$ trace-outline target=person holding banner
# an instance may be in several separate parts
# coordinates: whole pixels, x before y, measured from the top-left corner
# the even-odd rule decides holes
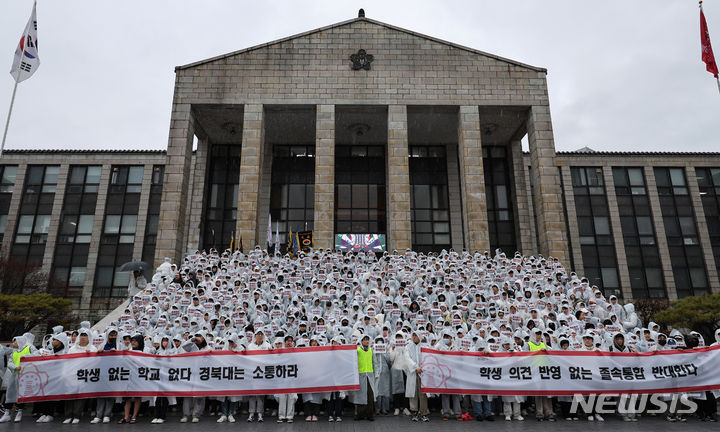
[[[345,396],[345,392],[336,391],[331,393],[328,403],[328,413],[330,422],[342,422],[343,410],[343,400]],[[338,346],[346,344],[344,336],[340,335],[334,337],[331,342],[331,345]]]
[[[89,330],[85,328],[81,328],[78,332],[78,337],[76,343],[69,348],[67,354],[93,353],[98,351],[96,347],[90,343],[90,334]],[[65,413],[67,417],[63,422],[63,424],[78,424],[85,407],[86,399],[66,400],[65,407]]]
[[[50,423],[54,420],[55,412],[62,412],[61,407],[63,406],[62,401],[47,401],[43,402],[35,403],[34,410],[40,415],[36,422],[37,423]],[[59,333],[54,335],[50,338],[49,347],[51,349],[44,349],[39,353],[42,355],[61,355],[66,353],[69,342],[67,335],[64,333]]]
[[[296,393],[283,393],[275,396],[278,402],[278,416],[277,423],[281,423],[285,421],[288,423],[294,423],[295,406],[298,396]],[[284,348],[291,349],[295,347],[293,336],[287,335],[284,339]],[[334,415],[330,409],[328,410],[331,412],[330,416]]]
[[[552,404],[552,398],[545,396],[536,396],[535,398],[536,416],[537,420],[541,421],[545,420],[550,421],[555,421],[555,419]],[[532,333],[532,337],[530,341],[528,341],[529,350],[532,352],[537,351],[547,351],[547,347],[543,339],[542,329],[534,328]]]
[[[129,423],[133,424],[137,422],[137,418],[141,405],[142,401],[140,397],[129,397],[125,398],[124,411],[124,417],[118,421],[118,424],[124,424]],[[140,335],[136,335],[131,338],[131,351],[144,352],[144,338]],[[130,416],[132,411],[132,418]]]
[[[151,421],[152,424],[163,424],[166,420],[167,413],[170,401],[167,397],[159,396],[155,398],[155,403],[153,417]],[[177,350],[171,345],[169,336],[162,336],[160,339],[160,345],[154,354],[158,355],[167,356],[175,354]],[[173,406],[175,403],[175,399],[173,396]]]
[[[493,396],[485,395],[471,395],[471,402],[476,421],[494,421],[491,408]],[[488,353],[487,343],[484,338],[479,337],[471,349],[472,352],[477,352]]]
[[[505,417],[505,421],[509,421],[513,420],[520,421],[524,421],[524,418],[521,414],[521,403],[525,402],[525,397],[518,395],[502,395],[503,407],[503,413]],[[500,341],[500,347],[497,352],[515,352],[515,348],[513,346],[514,342],[507,336],[501,336]]]
[[[454,415],[456,420],[462,421],[461,417],[462,411],[460,405],[460,395],[441,394],[441,401],[442,407],[441,412],[443,421],[448,421],[451,414]],[[440,345],[437,349],[441,351],[449,351],[453,350],[453,336],[451,330],[444,330]],[[452,401],[452,409],[449,407]]]
[[[256,414],[258,423],[263,423],[264,403],[265,395],[255,395],[249,397],[249,414],[247,422],[254,422],[254,417]],[[265,335],[262,330],[256,330],[255,332],[253,341],[247,346],[247,351],[271,350],[272,346],[265,340]]]

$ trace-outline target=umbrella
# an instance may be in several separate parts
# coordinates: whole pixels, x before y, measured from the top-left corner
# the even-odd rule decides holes
[[[132,261],[124,264],[120,267],[118,271],[139,271],[143,272],[152,270],[152,266],[146,262],[140,261]]]

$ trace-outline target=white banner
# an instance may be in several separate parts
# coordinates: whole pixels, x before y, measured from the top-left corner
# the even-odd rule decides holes
[[[563,351],[503,353],[486,354],[473,352],[441,351],[426,348],[422,348],[421,375],[422,390],[427,393],[475,394],[496,395],[530,395],[537,396],[609,393],[665,393],[702,391],[720,389],[720,346],[710,348],[632,353],[577,351]]]
[[[217,351],[159,356],[130,351],[110,351],[87,354],[73,354],[54,356],[22,357],[19,380],[19,403],[24,402],[102,397],[211,396],[261,395],[287,393],[304,393],[359,390],[359,380],[356,346],[328,346],[234,353],[225,351]]]

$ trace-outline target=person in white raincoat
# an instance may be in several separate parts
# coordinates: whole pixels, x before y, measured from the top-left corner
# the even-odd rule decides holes
[[[8,363],[7,369],[3,378],[3,385],[6,389],[5,402],[4,406],[5,410],[4,414],[0,419],[0,423],[10,422],[11,418],[11,410],[15,407],[17,411],[13,421],[20,422],[22,418],[24,404],[18,404],[18,379],[21,368],[20,359],[24,356],[31,354],[31,349],[27,342],[27,339],[23,336],[18,336],[13,338],[12,349]]]
[[[421,336],[419,332],[415,331],[411,333],[411,340],[405,348],[404,352],[405,358],[405,370],[407,375],[406,390],[405,395],[410,398],[410,409],[413,413],[412,421],[429,422],[428,416],[429,412],[427,400],[427,396],[421,390],[421,385],[420,374],[422,373],[421,360]]]
[[[256,414],[258,422],[263,422],[264,404],[265,395],[259,395],[257,396],[250,396],[249,401],[249,415],[247,421],[252,423]],[[271,350],[272,346],[265,340],[265,334],[260,330],[256,330],[253,341],[247,346],[247,351]]]
[[[389,415],[391,391],[391,363],[387,349],[386,340],[381,336],[375,337],[373,357],[374,357],[374,365],[379,369],[374,372],[378,376],[377,391],[375,394],[375,415]],[[375,347],[384,347],[381,353]]]
[[[296,393],[284,393],[275,395],[279,406],[277,423],[281,423],[285,421],[292,424],[294,422],[295,406],[298,396]],[[293,337],[288,335],[283,341],[285,349],[291,349],[295,347]]]
[[[36,421],[36,423],[49,423],[53,421],[55,413],[58,412],[62,413],[63,401],[48,401],[46,402],[40,402],[35,404],[33,411],[38,413],[39,417]],[[39,352],[40,355],[62,355],[66,353],[69,343],[69,339],[65,333],[58,333],[51,337],[47,348],[44,349]]]

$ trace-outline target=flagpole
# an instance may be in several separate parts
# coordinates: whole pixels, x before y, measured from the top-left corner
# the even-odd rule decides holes
[[[13,108],[21,70],[22,62],[25,55],[26,47],[23,43],[23,48],[18,65],[15,76],[13,76],[15,82],[12,95],[3,135],[2,143],[0,146],[0,159],[4,152],[7,134],[9,128],[9,124]],[[27,35],[29,22],[24,31],[23,35]],[[35,0],[33,6],[33,11],[36,8],[37,0]]]
[[[9,125],[10,120],[14,104],[14,102],[18,85],[18,81],[15,81],[9,109],[6,121],[2,142],[0,146],[0,159],[2,156],[4,151]]]

